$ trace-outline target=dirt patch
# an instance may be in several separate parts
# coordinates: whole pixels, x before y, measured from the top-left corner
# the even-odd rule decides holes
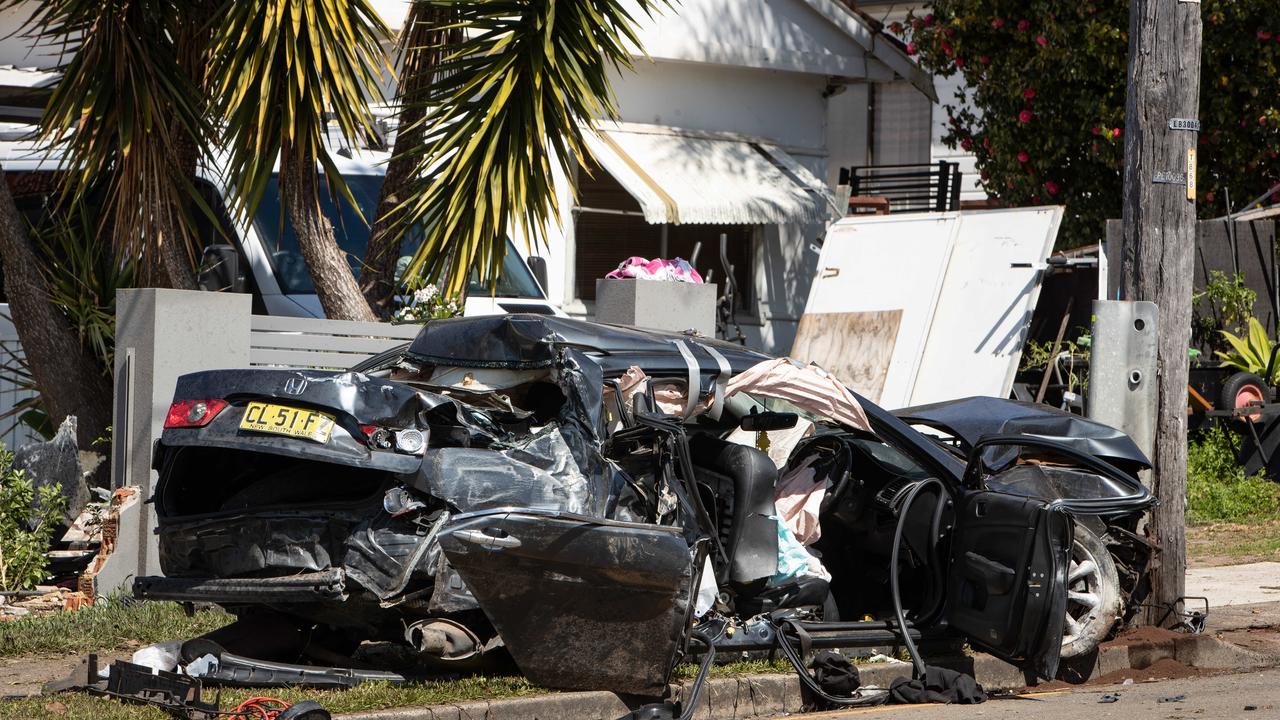
[[[1093,686],[1122,684],[1129,680],[1134,683],[1195,677],[1225,672],[1221,670],[1208,670],[1196,668],[1167,658],[1162,659],[1143,669],[1122,669],[1090,678],[1082,684],[1070,683],[1059,680],[1038,685],[1028,689],[1037,691],[1067,690],[1083,686]]]
[[[1162,628],[1150,626],[1143,626],[1124,630],[1113,639],[1105,643],[1104,646],[1118,646],[1125,647],[1129,646],[1171,643],[1178,639],[1185,636],[1185,634]]]
[[[1158,661],[1144,669],[1121,669],[1090,679],[1087,684],[1109,684],[1122,683],[1126,680],[1141,682],[1155,680],[1178,679],[1201,676],[1205,674],[1204,670],[1187,665],[1172,659],[1166,658]]]
[[[40,693],[43,684],[52,680],[57,680],[67,677],[77,665],[84,654],[43,654],[4,658],[0,658],[0,697],[26,696]],[[129,659],[133,651],[99,653],[100,662],[107,664],[118,659]]]

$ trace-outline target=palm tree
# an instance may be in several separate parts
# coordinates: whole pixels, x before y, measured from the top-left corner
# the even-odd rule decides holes
[[[422,111],[421,144],[414,153],[416,166],[404,196],[391,215],[398,239],[419,227],[424,237],[405,275],[419,282],[434,281],[455,297],[462,294],[473,271],[485,282],[495,283],[501,271],[508,231],[513,222],[530,234],[530,243],[541,243],[545,226],[556,214],[551,158],[567,173],[585,157],[584,133],[594,119],[615,114],[609,79],[612,69],[631,66],[628,44],[636,45],[635,20],[619,0],[493,2],[484,0],[417,0],[417,6],[449,10],[463,33],[437,65],[420,65],[417,72],[434,75],[420,96],[406,98],[406,112]],[[664,0],[636,0],[633,6],[647,14],[668,3]]]
[[[39,388],[44,409],[55,423],[69,415],[78,416],[77,433],[79,446],[87,450],[111,423],[111,387],[103,367],[57,307],[49,301],[51,289],[42,267],[42,260],[16,207],[5,174],[0,169],[0,263],[3,267],[5,292],[10,304],[10,314],[24,351],[35,385]]]
[[[63,154],[63,166],[51,187],[62,210],[96,204],[101,221],[83,229],[91,235],[79,238],[85,249],[104,241],[118,258],[117,265],[137,268],[145,284],[194,289],[191,223],[188,208],[194,193],[194,166],[207,138],[195,76],[201,72],[200,51],[178,52],[175,41],[195,48],[196,26],[208,18],[177,0],[48,0],[33,6],[24,30],[39,43],[54,48],[64,60],[62,76],[39,120],[41,139]],[[53,283],[66,259],[37,246],[15,206],[8,184],[0,185],[0,250],[11,311],[43,408],[55,422],[66,415],[77,415],[80,446],[88,448],[111,424],[110,354],[96,345],[71,308],[59,305]],[[24,4],[17,0],[0,0],[0,10]],[[194,0],[206,6],[213,0]]]
[[[398,130],[391,158],[387,165],[385,180],[380,190],[376,217],[372,226],[360,277],[361,288],[371,307],[383,318],[391,315],[396,286],[396,268],[400,253],[400,239],[394,231],[394,210],[405,198],[422,152],[425,95],[436,78],[437,70],[450,48],[461,40],[462,32],[449,8],[414,2],[410,9],[397,46],[401,82],[397,87]]]
[[[331,115],[343,140],[352,145],[376,134],[368,98],[380,96],[378,81],[387,62],[378,41],[390,32],[367,0],[237,0],[226,5],[213,30],[212,95],[225,124],[224,142],[229,153],[228,171],[238,191],[241,213],[253,214],[279,161],[278,189],[326,316],[336,319],[375,320],[321,206],[321,185],[316,163],[322,168],[329,193],[356,208],[354,198],[329,154],[327,116]]]
[[[142,278],[148,284],[194,290],[192,240],[195,236],[189,208],[196,196],[193,180],[196,157],[205,151],[208,129],[201,113],[201,92],[195,79],[203,71],[200,51],[190,49],[210,0],[45,0],[36,7],[25,29],[40,42],[58,49],[68,61],[38,124],[43,141],[65,152],[65,167],[60,183],[66,204],[75,205],[94,189],[106,187],[103,229],[121,257],[137,260]],[[3,0],[3,8],[22,3],[12,0]]]

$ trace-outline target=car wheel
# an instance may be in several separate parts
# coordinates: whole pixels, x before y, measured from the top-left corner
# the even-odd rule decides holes
[[[1076,524],[1068,574],[1068,597],[1061,654],[1061,658],[1072,658],[1092,652],[1109,634],[1120,618],[1121,602],[1118,572],[1112,557],[1101,537],[1082,524]]]

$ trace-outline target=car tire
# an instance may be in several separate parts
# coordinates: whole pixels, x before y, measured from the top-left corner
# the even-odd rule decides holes
[[[1253,402],[1268,402],[1271,398],[1271,390],[1262,378],[1256,374],[1248,372],[1237,372],[1226,379],[1221,388],[1218,401],[1218,410],[1230,411],[1247,406]]]
[[[1068,600],[1063,635],[1061,657],[1067,659],[1085,655],[1095,650],[1102,641],[1106,639],[1121,618],[1122,605],[1119,578],[1114,560],[1101,537],[1082,523],[1076,524],[1068,572]]]

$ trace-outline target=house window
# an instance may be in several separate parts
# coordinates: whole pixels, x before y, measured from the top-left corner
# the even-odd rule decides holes
[[[932,124],[932,102],[910,83],[900,82],[875,84],[873,91],[873,105],[874,119],[872,156],[874,165],[927,164],[931,162]]]
[[[575,294],[581,300],[594,301],[596,282],[628,258],[636,255],[650,259],[661,257],[691,259],[695,244],[702,243],[695,269],[706,279],[711,272],[711,279],[724,289],[724,275],[719,256],[719,240],[721,233],[728,236],[727,253],[739,291],[737,310],[750,312],[754,307],[752,281],[753,243],[757,228],[751,225],[656,225],[645,222],[639,205],[614,178],[602,169],[596,168],[590,172],[580,168],[578,208],[575,224]],[[666,237],[664,254],[664,228]]]

